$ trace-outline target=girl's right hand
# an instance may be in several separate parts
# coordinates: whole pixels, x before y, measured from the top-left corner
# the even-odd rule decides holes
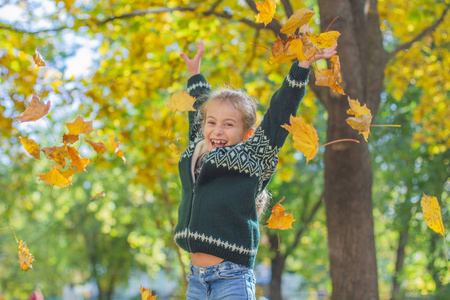
[[[200,73],[200,68],[201,60],[205,52],[205,50],[204,45],[202,40],[201,40],[197,42],[196,46],[197,48],[197,52],[193,59],[189,59],[186,55],[185,53],[181,53],[180,56],[185,62],[187,66],[190,76],[193,76]]]

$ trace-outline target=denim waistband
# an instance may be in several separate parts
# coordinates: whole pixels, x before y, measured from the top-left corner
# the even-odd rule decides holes
[[[214,273],[218,271],[235,270],[248,270],[249,268],[245,266],[237,264],[228,261],[224,261],[220,263],[220,264],[202,267],[197,266],[191,263],[190,264],[190,269],[192,274],[196,275],[200,274],[202,275],[206,275]]]

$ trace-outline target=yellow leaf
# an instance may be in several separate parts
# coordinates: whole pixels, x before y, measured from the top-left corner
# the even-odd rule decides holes
[[[304,55],[303,48],[303,44],[301,40],[299,39],[294,39],[294,40],[290,42],[287,50],[287,54],[290,55],[295,55],[295,56],[299,61],[303,61],[306,60],[305,53]]]
[[[106,150],[106,146],[101,142],[93,142],[86,138],[86,142],[90,144],[98,154],[101,154],[105,152]]]
[[[277,229],[281,230],[292,229],[292,223],[295,221],[292,214],[286,214],[285,212],[285,208],[280,204],[284,199],[284,197],[272,208],[271,215],[267,221],[267,225],[263,226],[265,227],[273,229]]]
[[[362,116],[354,117],[350,117],[346,119],[346,122],[354,129],[359,131],[359,133],[363,135],[366,142],[368,142],[368,137],[370,134],[370,126],[372,118],[372,116],[370,115],[360,115]]]
[[[362,107],[360,104],[358,100],[354,100],[349,97],[348,98],[350,109],[346,112],[351,115],[355,115],[357,117],[363,115],[371,114],[371,112],[367,107],[365,103]]]
[[[266,2],[261,2],[257,1],[256,3],[256,7],[259,12],[259,13],[256,17],[256,22],[259,23],[264,23],[266,27],[266,25],[271,22],[274,16],[276,8],[276,3],[272,0],[266,0]]]
[[[313,10],[311,9],[305,8],[301,8],[303,9],[298,10],[288,19],[286,23],[280,31],[283,33],[287,34],[291,34],[295,33],[296,29],[300,27],[305,24],[309,23],[311,17],[315,14]]]
[[[193,107],[194,101],[195,103],[195,98],[189,95],[187,92],[183,91],[179,91],[170,97],[169,103],[166,107],[176,112],[177,111],[196,111]]]
[[[118,141],[113,141],[115,140],[115,136],[112,134],[111,133],[110,137],[112,148],[114,153],[121,158],[124,163],[126,163],[126,159],[124,156],[124,155],[123,151],[118,148],[122,145],[122,142]]]
[[[312,124],[306,124],[302,117],[295,117],[291,115],[290,120],[290,125],[286,124],[281,126],[293,134],[294,143],[293,147],[304,154],[306,158],[307,163],[316,156],[317,152],[318,142],[318,137],[317,132],[314,128]]]
[[[69,131],[69,134],[74,135],[84,134],[88,134],[93,131],[92,125],[92,121],[85,122],[83,118],[84,117],[78,116],[73,123],[66,123],[66,125]]]
[[[54,165],[49,172],[45,173],[39,173],[38,176],[40,177],[39,180],[43,181],[48,185],[59,186],[57,187],[63,188],[68,185],[72,182],[72,177],[75,171],[71,169],[66,170],[68,171],[62,172],[60,171],[58,165]]]
[[[45,104],[41,98],[36,94],[34,92],[32,99],[30,103],[26,108],[22,115],[19,116],[15,118],[17,120],[23,122],[34,121],[39,119],[47,114],[50,108],[50,101],[49,101]]]
[[[64,146],[58,147],[54,146],[52,147],[48,147],[40,149],[44,152],[44,153],[47,158],[51,160],[53,160],[59,164],[63,167],[65,167],[65,157],[69,158],[69,154],[68,154],[66,146]]]
[[[26,151],[36,159],[40,159],[40,148],[39,146],[34,140],[30,139],[20,138],[20,140],[24,147]]]
[[[445,231],[442,218],[441,211],[437,198],[433,196],[428,196],[423,194],[421,201],[421,205],[423,213],[424,218],[427,224],[431,229],[440,234],[444,235]]]
[[[63,143],[66,144],[72,144],[79,140],[79,135],[69,134],[63,134]]]
[[[28,248],[27,247],[26,243],[21,240],[19,243],[18,250],[18,254],[20,266],[21,270],[26,271],[28,271],[31,267],[32,269],[32,264],[35,260],[33,255],[30,253]]]
[[[81,172],[86,171],[85,168],[89,163],[89,159],[87,158],[81,158],[79,155],[78,151],[74,148],[70,146],[67,146],[67,150],[70,158],[71,164],[71,166],[75,167],[77,172]]]
[[[333,47],[335,45],[340,34],[338,31],[326,31],[328,32],[321,33],[317,36],[310,33],[306,33],[306,37],[314,44],[321,48],[325,49]]]
[[[35,52],[33,56],[33,59],[37,66],[39,67],[43,66],[46,66],[45,62],[43,58],[39,52],[38,53],[37,48],[36,46]]]
[[[339,85],[342,80],[340,73],[340,66],[339,57],[335,55],[329,60],[332,62],[331,69],[321,70],[319,71],[315,71],[315,75],[316,79],[315,84],[319,86],[326,86],[330,87],[333,91],[343,95],[345,94],[343,90]]]
[[[152,295],[152,291],[145,288],[141,285],[140,288],[141,296],[141,300],[156,300],[157,295],[153,296]]]
[[[350,117],[345,120],[353,129],[360,131],[358,132],[363,135],[366,142],[368,141],[368,137],[370,134],[370,127],[372,119],[371,111],[367,108],[365,104],[361,106],[358,100],[352,100],[349,96],[348,99],[350,108],[347,113],[355,117]]]

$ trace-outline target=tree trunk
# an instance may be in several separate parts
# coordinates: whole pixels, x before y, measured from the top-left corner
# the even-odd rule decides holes
[[[324,194],[326,209],[330,266],[330,274],[333,288],[332,299],[338,300],[367,299],[379,299],[372,208],[372,169],[370,155],[367,144],[361,136],[346,123],[347,113],[349,106],[347,97],[321,89],[313,88],[327,109],[328,115],[327,140],[331,141],[346,138],[360,139],[360,143],[338,143],[327,147],[325,151],[325,173]],[[382,44],[376,1],[371,1],[370,5],[366,1],[332,0],[319,0],[322,33],[331,24],[334,18],[339,17],[328,29],[340,31],[341,35],[338,41],[338,52],[341,64],[342,84],[345,93],[353,99],[358,99],[362,105],[366,104],[374,116],[379,104],[384,74],[385,54]]]
[[[282,274],[285,266],[286,256],[281,254],[280,252],[276,252],[276,254],[271,260],[271,274],[270,289],[269,300],[282,300],[281,291]],[[277,235],[270,235],[269,238],[273,248],[275,248],[278,243]]]
[[[395,271],[393,278],[392,298],[390,299],[394,300],[401,299],[400,290],[400,283],[398,279],[399,274],[400,274],[403,269],[404,262],[405,256],[405,250],[408,239],[409,231],[409,226],[406,226],[400,234],[399,239],[396,262]]]

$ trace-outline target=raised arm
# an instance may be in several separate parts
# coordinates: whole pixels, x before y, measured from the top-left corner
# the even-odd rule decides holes
[[[188,58],[186,54],[181,52],[180,56],[185,62],[191,77],[195,75],[200,74],[200,70],[201,60],[205,52],[203,41],[199,40],[196,45],[197,49],[197,52],[193,59]]]
[[[271,148],[267,150],[275,149],[279,150],[283,145],[288,134],[287,130],[280,126],[284,124],[289,124],[290,115],[296,115],[300,102],[304,96],[306,87],[308,81],[309,67],[312,63],[322,58],[329,58],[336,54],[337,44],[330,48],[324,50],[323,54],[318,54],[309,60],[296,63],[293,64],[288,74],[284,80],[281,87],[273,95],[268,109],[265,114],[262,122],[256,131],[255,135],[263,135]]]
[[[187,91],[192,97],[197,98],[193,106],[197,111],[205,100],[204,95],[210,93],[211,87],[202,74],[200,74],[200,70],[201,60],[205,52],[205,48],[202,41],[198,41],[196,45],[197,49],[197,52],[193,59],[188,58],[185,53],[181,53],[180,56],[184,61],[187,67],[190,77],[187,84]],[[189,139],[192,143],[197,138],[201,137],[202,133],[201,124],[198,115],[198,111],[189,112]]]

